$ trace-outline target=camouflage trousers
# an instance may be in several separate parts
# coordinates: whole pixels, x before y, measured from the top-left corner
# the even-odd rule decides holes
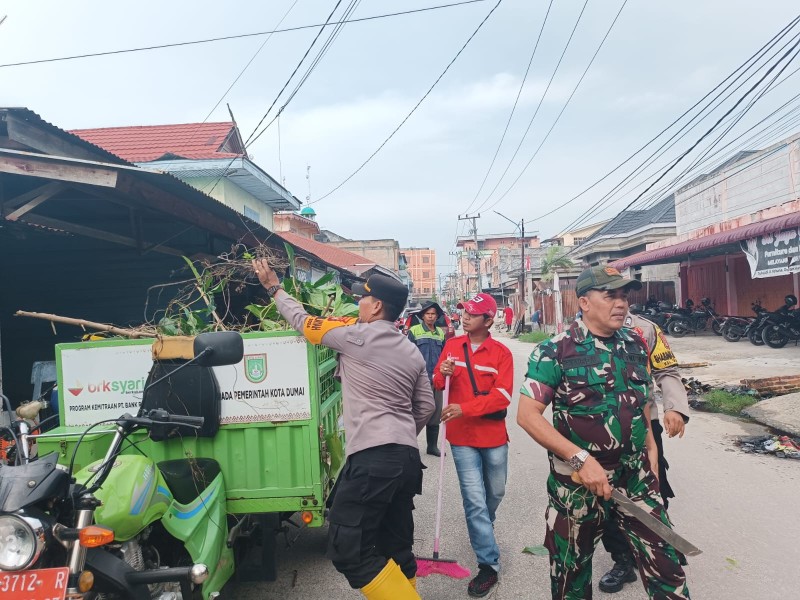
[[[547,484],[549,500],[546,515],[547,526],[545,544],[550,554],[552,598],[560,600],[586,600],[592,598],[592,560],[595,547],[602,534],[603,523],[610,510],[628,541],[648,597],[655,600],[669,600],[690,598],[681,562],[684,557],[635,519],[621,512],[613,502],[600,499],[584,487],[574,484],[568,476],[551,472]],[[657,480],[646,467],[629,476],[618,471],[612,475],[611,484],[636,502],[650,509],[651,514],[671,526],[666,511],[660,501]]]

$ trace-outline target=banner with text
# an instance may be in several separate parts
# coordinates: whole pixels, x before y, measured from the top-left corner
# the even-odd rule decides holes
[[[800,230],[795,228],[746,240],[741,242],[741,247],[747,258],[753,278],[764,278],[785,275],[800,272]]]
[[[306,340],[300,336],[244,337],[244,360],[236,365],[213,368],[221,389],[221,424],[236,423],[303,420],[311,418],[311,399]],[[61,368],[58,382],[62,397],[62,424],[68,426],[87,426],[105,419],[114,419],[127,412],[135,415],[141,402],[145,381],[152,365],[151,344],[123,342],[118,345],[103,343],[82,347],[75,345],[57,346]]]

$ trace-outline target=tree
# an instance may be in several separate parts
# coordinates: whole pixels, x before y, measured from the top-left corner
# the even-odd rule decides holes
[[[542,281],[548,282],[552,281],[555,273],[558,269],[566,270],[573,269],[575,265],[572,260],[568,257],[566,248],[559,246],[550,246],[547,251],[541,262]]]

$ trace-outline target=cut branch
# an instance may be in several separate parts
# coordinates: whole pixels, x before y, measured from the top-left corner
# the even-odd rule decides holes
[[[84,328],[88,328],[100,331],[105,331],[117,335],[134,338],[156,338],[157,334],[152,332],[128,329],[116,327],[112,325],[93,322],[85,320],[45,313],[21,311],[15,312],[15,316],[35,318],[49,321],[52,323],[60,323],[72,325]]]

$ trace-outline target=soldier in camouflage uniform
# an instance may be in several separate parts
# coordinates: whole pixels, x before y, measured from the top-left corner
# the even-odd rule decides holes
[[[658,416],[658,409],[653,401],[651,411],[651,429],[658,452],[658,477],[660,494],[665,508],[669,507],[669,498],[674,497],[674,493],[667,479],[667,471],[669,467],[663,452],[662,434],[663,430],[671,437],[683,437],[686,424],[689,420],[689,409],[686,391],[677,368],[678,362],[662,330],[655,324],[640,316],[629,313],[625,320],[624,326],[627,332],[637,335],[643,339],[648,349],[651,373],[663,396],[664,420],[663,428]],[[626,538],[613,519],[608,519],[604,525],[602,543],[606,551],[610,553],[614,561],[613,567],[599,579],[599,590],[608,593],[615,593],[622,590],[625,583],[636,582],[636,564]]]
[[[613,486],[669,525],[668,515],[660,501],[657,477],[657,452],[650,425],[648,393],[651,379],[648,367],[648,351],[642,339],[622,328],[628,311],[627,289],[642,287],[639,282],[623,278],[616,269],[600,266],[585,270],[575,284],[583,316],[564,333],[539,345],[531,355],[518,409],[518,423],[548,452],[550,463],[545,544],[550,553],[552,598],[564,600],[592,598],[592,558],[606,516],[610,510],[628,538],[649,598],[666,600],[690,598],[682,565],[682,556],[638,521],[620,511],[610,499]],[[552,402],[553,424],[549,424],[542,414]],[[576,471],[583,485],[577,484],[571,478]]]

